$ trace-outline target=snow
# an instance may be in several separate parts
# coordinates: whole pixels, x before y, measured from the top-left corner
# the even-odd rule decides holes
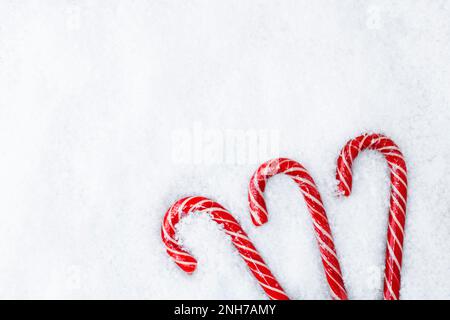
[[[0,2],[0,298],[12,298],[265,299],[266,297],[220,228],[206,217],[189,217],[179,226],[181,240],[200,262],[196,273],[186,276],[167,256],[160,238],[160,224],[166,209],[181,196],[204,195],[220,202],[239,220],[290,297],[297,299],[329,299],[328,291],[306,206],[294,183],[281,175],[270,180],[266,192],[270,221],[259,229],[252,225],[247,206],[247,183],[260,162],[279,156],[290,157],[302,163],[316,180],[326,207],[350,298],[381,299],[389,189],[387,165],[380,155],[365,151],[354,164],[354,191],[348,199],[336,198],[334,172],[338,153],[346,141],[365,131],[381,132],[393,138],[405,154],[409,170],[409,195],[401,295],[405,299],[450,299],[450,291],[450,36],[450,3],[446,1],[238,1],[45,1]],[[227,131],[244,137],[250,132],[271,147],[257,159],[230,151],[225,145]],[[196,126],[202,128],[196,137]]]

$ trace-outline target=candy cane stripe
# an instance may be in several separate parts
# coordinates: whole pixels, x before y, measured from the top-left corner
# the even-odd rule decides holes
[[[339,287],[340,291],[342,292],[346,292],[346,290],[343,286],[343,285],[340,281],[340,280],[335,279],[330,273],[326,272],[327,276],[327,278],[331,279],[336,286]],[[342,298],[335,293],[334,294],[335,290],[332,290],[331,296],[336,296],[338,297],[337,300],[342,300]],[[342,277],[340,273],[337,273],[338,277],[340,278]]]
[[[391,209],[390,211],[390,215],[396,224],[398,228],[401,232],[402,238],[404,235],[404,228],[402,222],[401,224],[399,220],[398,220],[396,216],[392,211]],[[391,227],[393,227],[392,224]]]
[[[389,231],[392,236],[397,244],[401,251],[403,251],[402,243],[398,238],[396,234],[393,230],[391,225],[388,225]]]
[[[333,241],[333,239],[330,233],[329,233],[323,228],[315,221],[313,221],[314,227],[319,229],[319,233],[320,232],[324,235],[331,241]],[[335,253],[330,247],[331,253],[332,251],[334,255]]]
[[[398,298],[396,294],[394,292],[392,288],[391,283],[385,276],[384,281],[385,286],[384,295],[384,299],[387,300],[398,300]]]

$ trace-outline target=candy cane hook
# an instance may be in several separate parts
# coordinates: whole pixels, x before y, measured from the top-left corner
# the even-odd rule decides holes
[[[225,233],[230,236],[233,244],[247,264],[250,270],[256,278],[262,288],[270,299],[277,300],[285,300],[289,299],[250,240],[245,232],[229,211],[216,202],[204,197],[188,197],[179,200],[172,205],[166,213],[163,221],[161,233],[162,239],[166,247],[167,252],[181,269],[188,273],[192,273],[196,269],[197,263],[196,259],[182,248],[176,239],[176,235],[175,227],[183,217],[194,212],[209,214],[216,223],[223,225]]]
[[[407,167],[402,153],[394,142],[389,138],[383,135],[377,134],[364,134],[354,139],[349,141],[342,150],[337,162],[337,171],[336,176],[339,183],[338,188],[345,196],[349,196],[352,188],[352,163],[359,153],[367,149],[376,150],[383,154],[389,166],[391,183],[390,204],[387,241],[384,286],[384,300],[397,300],[400,296],[400,285],[404,231],[406,214],[407,192]]]
[[[316,238],[318,242],[325,273],[330,289],[330,293],[333,299],[347,299],[347,296],[330,228],[321,198],[313,179],[302,165],[292,160],[284,158],[280,158],[266,162],[259,167],[250,180],[248,196],[251,217],[254,224],[260,226],[268,221],[268,215],[266,205],[263,194],[268,179],[273,176],[280,173],[288,175],[297,183],[304,198],[312,218]]]

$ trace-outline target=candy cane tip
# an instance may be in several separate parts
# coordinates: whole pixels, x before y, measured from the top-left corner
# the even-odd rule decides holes
[[[339,197],[346,197],[350,196],[352,189],[351,191],[351,187],[347,187],[342,181],[339,181],[337,188],[336,195]]]
[[[253,223],[256,227],[259,227],[267,223],[268,221],[268,217],[265,215],[263,215],[255,213],[256,214],[251,214],[251,219]]]
[[[194,273],[197,267],[197,262],[188,265],[183,263],[176,262],[177,265],[186,273],[190,275],[190,274]]]
[[[351,191],[342,190],[338,190],[337,195],[339,197],[349,197],[351,195]]]

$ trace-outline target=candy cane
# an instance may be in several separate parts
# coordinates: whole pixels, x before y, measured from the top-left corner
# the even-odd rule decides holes
[[[390,171],[391,186],[390,205],[387,240],[384,287],[384,300],[395,300],[399,299],[400,293],[400,284],[404,230],[406,214],[407,192],[407,169],[403,155],[396,144],[386,136],[378,134],[364,134],[354,139],[349,141],[342,150],[338,159],[336,176],[339,183],[338,188],[345,196],[349,196],[352,188],[352,163],[362,150],[369,149],[378,151],[383,154],[387,161]]]
[[[288,175],[296,182],[300,189],[312,218],[316,238],[318,242],[325,273],[330,289],[332,299],[347,299],[347,296],[330,228],[321,198],[313,179],[302,165],[292,160],[283,158],[279,158],[267,162],[259,167],[250,180],[248,197],[250,208],[251,217],[254,224],[260,226],[268,221],[268,215],[266,205],[263,194],[268,179],[273,176],[280,173]]]
[[[175,227],[180,220],[185,216],[194,212],[209,214],[216,223],[223,225],[225,233],[230,236],[233,244],[247,264],[250,270],[256,278],[262,288],[270,299],[277,300],[285,300],[289,299],[285,293],[244,231],[229,211],[216,202],[204,197],[188,197],[179,200],[172,205],[166,213],[163,221],[161,233],[162,239],[166,247],[168,253],[179,267],[187,273],[191,273],[196,269],[197,263],[195,258],[181,247],[175,236],[176,232]]]

